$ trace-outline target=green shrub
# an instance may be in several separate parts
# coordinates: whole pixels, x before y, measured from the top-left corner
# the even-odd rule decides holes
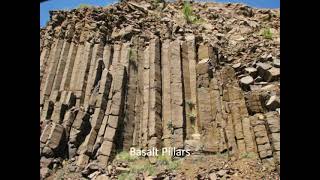
[[[174,133],[174,129],[172,121],[170,122],[168,122],[167,125],[167,129],[171,131],[171,135],[172,134]]]
[[[92,5],[84,4],[80,4],[77,8],[77,9],[88,8],[92,7]]]
[[[183,9],[183,13],[185,18],[187,21],[187,22],[191,22],[191,19],[193,15],[192,10],[192,8],[189,2],[188,1],[184,1]]]
[[[154,166],[148,163],[144,163],[146,164],[133,164],[130,169],[130,172],[134,174],[138,174],[140,172],[148,172],[150,176],[151,175],[155,175],[156,171]]]
[[[162,165],[166,167],[169,170],[174,170],[178,168],[180,164],[180,162],[178,161],[171,160],[173,159],[169,156],[164,155],[160,154],[162,155],[157,156],[157,163],[158,165]]]
[[[228,154],[226,150],[225,152],[221,152],[223,153],[219,152],[218,151],[217,156],[221,158],[227,158],[228,156]]]
[[[184,1],[183,7],[182,11],[185,18],[188,24],[189,23],[200,23],[203,21],[201,20],[196,16],[193,13],[192,7],[189,1]]]
[[[131,173],[121,173],[118,177],[119,180],[135,180],[135,175]]]
[[[195,103],[190,100],[186,100],[186,104],[192,109],[193,107],[194,109]]]
[[[137,156],[133,156],[131,155],[126,151],[121,151],[123,152],[119,152],[116,156],[116,159],[119,160],[121,160],[131,162],[137,160],[138,158]]]
[[[129,50],[129,59],[130,59],[135,55],[133,50],[132,49],[131,47]]]
[[[264,30],[263,28],[262,35],[265,39],[272,39],[273,38],[273,34],[270,29],[271,28],[265,28]]]
[[[176,170],[180,165],[180,161],[169,161],[169,165],[168,163],[167,168],[169,170]]]
[[[164,155],[162,155],[162,153],[158,156],[157,157],[157,164],[162,165],[168,165],[171,160],[171,157]]]
[[[190,119],[193,124],[194,122],[195,121],[197,116],[196,115],[195,113],[188,113],[187,115]]]
[[[253,159],[257,157],[257,154],[256,154],[252,152],[247,152],[249,153],[243,153],[239,156],[242,158],[246,158]]]

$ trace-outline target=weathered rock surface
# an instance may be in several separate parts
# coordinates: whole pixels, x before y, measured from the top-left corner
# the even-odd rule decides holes
[[[145,149],[155,147],[174,147],[178,149],[190,149],[192,153],[205,154],[226,153],[228,157],[237,158],[249,153],[256,155],[264,163],[268,163],[280,167],[280,73],[279,10],[267,10],[255,9],[239,4],[199,3],[191,3],[199,19],[200,24],[187,22],[182,15],[182,3],[170,3],[166,2],[152,3],[144,1],[124,1],[107,7],[80,8],[67,11],[50,11],[51,18],[46,27],[40,30],[40,111],[41,133],[40,140],[41,176],[46,179],[55,167],[64,166],[57,162],[53,163],[52,159],[62,158],[72,160],[70,169],[92,179],[112,179],[116,171],[127,172],[126,167],[112,169],[107,173],[109,164],[113,161],[116,151],[127,150],[131,147]],[[204,173],[212,179],[227,177],[229,171],[221,170]],[[273,33],[271,39],[261,34],[263,27],[270,27]],[[183,179],[184,175],[178,175]]]

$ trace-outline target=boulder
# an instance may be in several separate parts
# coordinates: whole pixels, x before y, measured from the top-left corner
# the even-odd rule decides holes
[[[270,111],[275,111],[276,109],[280,107],[280,98],[278,96],[274,95],[272,96],[267,100],[266,105],[267,109],[272,110]]]
[[[251,76],[244,76],[246,77],[242,77],[240,80],[240,84],[243,90],[246,91],[250,90],[250,84],[253,84],[254,80]]]
[[[246,73],[254,78],[258,77],[257,76],[257,69],[252,67],[248,67],[244,69],[246,70],[245,71]]]
[[[280,76],[280,69],[278,68],[272,67],[272,68],[264,72],[263,79],[268,82],[278,80],[278,79]]]
[[[274,59],[273,62],[273,66],[277,68],[280,68],[280,59]]]

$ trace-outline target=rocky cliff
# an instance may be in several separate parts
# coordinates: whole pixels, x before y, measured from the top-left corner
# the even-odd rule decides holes
[[[127,1],[104,7],[84,7],[67,11],[50,11],[50,20],[45,27],[40,30],[40,135],[40,156],[41,176],[45,179],[54,169],[72,165],[72,172],[80,172],[86,169],[85,178],[94,165],[100,174],[91,175],[91,179],[105,179],[112,178],[112,169],[108,168],[119,151],[129,151],[130,147],[141,149],[171,147],[190,150],[192,157],[225,154],[235,162],[249,154],[256,157],[255,161],[270,165],[280,173],[280,44],[279,36],[280,26],[279,10],[256,9],[240,4],[198,3],[193,2],[189,5],[180,2],[172,3],[160,1]],[[149,161],[153,164],[157,163],[157,159],[149,157]]]

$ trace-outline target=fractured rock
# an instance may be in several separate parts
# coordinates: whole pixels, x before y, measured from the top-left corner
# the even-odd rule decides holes
[[[245,91],[246,89],[246,91],[250,89],[250,83],[251,85],[254,81],[254,79],[250,76],[246,76],[240,79],[241,86]]]
[[[274,95],[270,97],[268,101],[266,101],[266,106],[268,109],[273,111],[280,107],[280,98]]]

